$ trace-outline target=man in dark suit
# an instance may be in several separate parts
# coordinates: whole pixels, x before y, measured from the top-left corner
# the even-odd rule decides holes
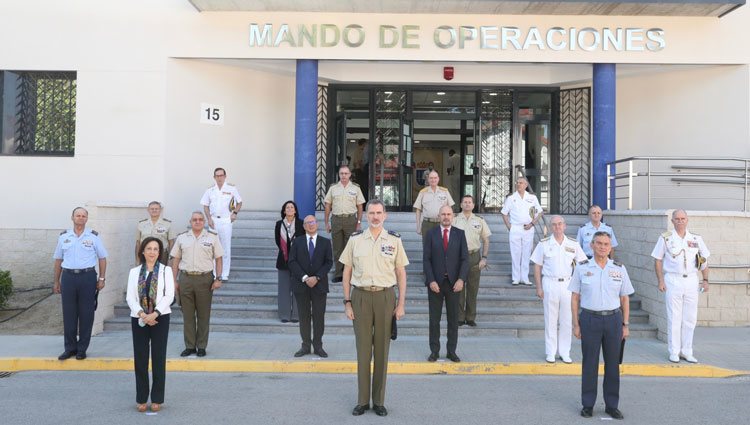
[[[293,356],[300,357],[311,353],[311,345],[316,355],[324,358],[328,357],[322,346],[322,338],[324,330],[324,318],[326,309],[327,295],[329,291],[328,274],[333,264],[332,246],[330,240],[317,234],[318,227],[316,218],[312,214],[304,218],[303,224],[306,234],[295,239],[289,252],[289,259],[288,264],[294,285],[294,294],[298,305],[300,332],[302,340],[302,346]],[[314,336],[311,340],[311,318]]]
[[[431,229],[425,236],[423,246],[423,265],[425,277],[425,284],[429,289],[428,293],[429,309],[429,343],[431,352],[427,361],[434,362],[439,357],[440,345],[440,324],[443,301],[445,301],[448,325],[447,330],[447,358],[454,362],[461,362],[456,353],[458,328],[459,297],[468,274],[469,269],[467,244],[464,231],[452,225],[453,215],[452,207],[445,205],[439,211],[440,225]]]

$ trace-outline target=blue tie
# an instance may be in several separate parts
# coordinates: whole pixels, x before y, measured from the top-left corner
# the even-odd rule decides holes
[[[310,237],[309,240],[308,251],[309,249],[309,256],[311,263],[312,261],[313,255],[315,246],[314,246],[312,237]]]

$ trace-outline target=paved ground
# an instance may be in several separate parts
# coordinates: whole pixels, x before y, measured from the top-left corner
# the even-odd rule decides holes
[[[299,337],[292,335],[256,335],[232,333],[211,333],[207,357],[201,361],[222,359],[243,360],[273,360],[294,361],[293,354],[299,347]],[[485,363],[544,363],[544,344],[542,339],[533,339],[502,337],[459,337],[458,353],[464,362]],[[750,371],[750,328],[697,328],[695,339],[695,354],[703,364],[735,370]],[[55,358],[62,350],[62,336],[28,336],[0,335],[0,358]],[[107,332],[93,338],[88,352],[90,359],[103,358],[132,358],[132,338],[130,332]],[[666,343],[653,339],[632,339],[626,343],[625,364],[673,365],[667,362]],[[401,336],[391,345],[390,360],[396,362],[424,362],[429,352],[426,336]],[[326,362],[339,361],[355,361],[354,337],[346,335],[333,335],[324,337],[324,347],[331,357],[322,360],[316,356],[305,356],[299,360]],[[181,332],[171,332],[169,341],[168,358],[177,358],[184,347]],[[580,362],[580,345],[575,339],[571,355],[575,362]],[[680,366],[688,366],[684,361]],[[444,347],[441,354],[445,355]]]
[[[356,401],[356,377],[348,375],[242,374],[168,373],[165,409],[156,415],[146,416],[135,411],[135,390],[132,372],[22,372],[0,380],[2,423],[18,425],[31,424],[128,424],[141,423],[160,424],[191,423],[234,424],[288,424],[309,423],[332,424],[463,424],[594,424],[610,418],[604,414],[601,400],[596,404],[593,420],[578,417],[580,381],[577,377],[451,376],[390,376],[385,401],[390,413],[385,419],[368,412],[360,417],[351,417],[350,412]],[[704,379],[624,377],[622,381],[620,406],[628,423],[669,425],[743,423],[750,413],[747,397],[750,392],[750,378]]]

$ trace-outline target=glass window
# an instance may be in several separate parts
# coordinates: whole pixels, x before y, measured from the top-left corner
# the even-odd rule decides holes
[[[0,78],[2,90],[2,120],[0,124],[0,152],[5,155],[50,155],[73,156],[75,146],[76,92],[76,72],[0,71]]]

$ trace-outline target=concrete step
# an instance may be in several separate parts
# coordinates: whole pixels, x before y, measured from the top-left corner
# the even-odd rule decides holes
[[[282,323],[276,319],[247,319],[225,318],[212,318],[210,327],[213,332],[271,333],[296,334],[299,332],[298,324],[290,323]],[[543,323],[494,322],[485,322],[479,319],[477,327],[463,326],[459,328],[459,336],[510,336],[524,338],[530,337],[541,338],[544,334]],[[398,335],[421,335],[427,337],[428,329],[424,321],[405,319],[398,322]],[[353,335],[352,322],[346,319],[326,320],[325,334],[342,334]],[[656,338],[656,327],[646,324],[632,324],[630,331],[632,338]],[[104,331],[118,331],[129,330],[131,326],[129,317],[117,317],[105,322]],[[171,330],[179,332],[182,328],[183,322],[181,317],[175,317],[170,323]],[[446,323],[444,319],[441,325],[441,334],[445,336]]]

